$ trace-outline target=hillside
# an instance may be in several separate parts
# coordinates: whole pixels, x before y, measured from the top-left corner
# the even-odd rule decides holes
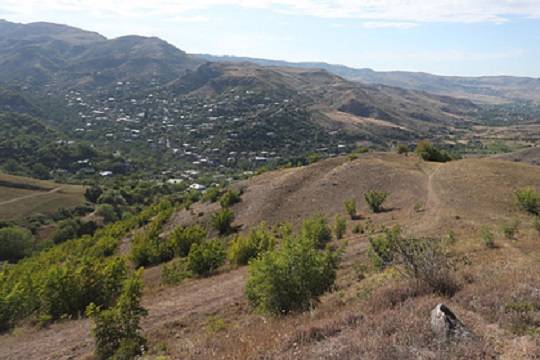
[[[0,81],[24,87],[46,86],[51,89],[93,88],[115,86],[117,82],[132,82],[138,84],[147,84],[153,81],[157,84],[169,81],[183,74],[186,70],[198,66],[201,62],[159,39],[129,36],[109,40],[99,34],[67,26],[49,23],[16,24],[2,20],[0,26]]]
[[[336,65],[318,62],[307,62],[295,63],[283,61],[252,58],[228,56],[205,55],[198,55],[203,59],[209,61],[232,62],[250,62],[265,66],[293,67],[306,68],[319,68],[352,81],[358,81],[367,84],[377,84],[427,92],[467,99],[480,103],[496,104],[517,101],[532,101],[536,103],[540,102],[539,92],[540,88],[540,79],[523,77],[501,76],[468,77],[450,76],[439,76],[426,73],[398,71],[381,72],[366,68],[358,69],[340,65]]]
[[[150,314],[143,322],[143,332],[150,342],[150,354],[192,359],[219,358],[255,358],[262,356],[278,359],[351,359],[360,357],[382,359],[446,358],[452,359],[471,358],[534,359],[540,354],[537,334],[539,270],[537,258],[540,254],[537,231],[532,227],[532,218],[514,206],[513,190],[528,185],[540,191],[540,167],[492,159],[472,159],[440,164],[423,162],[415,158],[382,153],[365,154],[353,161],[342,158],[331,159],[308,166],[266,173],[235,185],[244,191],[241,202],[232,207],[244,231],[264,220],[272,224],[286,222],[299,223],[303,217],[320,212],[331,218],[337,214],[344,215],[343,200],[357,198],[361,219],[349,221],[346,252],[338,272],[337,289],[324,297],[309,313],[268,318],[252,311],[243,294],[247,270],[225,268],[218,274],[211,277],[187,280],[176,286],[157,285],[161,266],[145,269],[146,289],[143,302]],[[453,296],[445,297],[417,287],[392,269],[382,272],[370,270],[368,254],[369,239],[381,232],[382,226],[401,225],[408,235],[450,237],[446,245],[454,256],[467,258],[459,267],[460,288]],[[0,336],[1,359],[81,358],[89,355],[93,347],[89,332],[90,322],[84,319],[63,321],[45,329],[21,328],[12,335]],[[441,344],[429,327],[429,312],[439,302],[447,304],[474,334],[474,338]],[[385,213],[369,214],[362,200],[363,192],[374,187],[390,193]],[[196,204],[192,211],[179,211],[166,227],[196,221],[204,221],[217,205]],[[494,229],[496,247],[491,249],[482,245],[479,232],[483,225]],[[514,240],[507,239],[498,229],[514,219],[521,221]],[[354,234],[350,230],[355,223],[366,227],[366,234]]]
[[[84,188],[81,186],[60,184],[52,182],[38,180],[30,178],[0,174],[0,220],[5,221],[16,220],[39,214],[49,215],[63,208],[70,208],[84,204]]]

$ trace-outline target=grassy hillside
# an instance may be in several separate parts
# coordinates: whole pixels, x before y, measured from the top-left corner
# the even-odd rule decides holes
[[[47,181],[43,181],[30,178],[8,175],[0,173],[0,219],[5,221],[18,219],[37,214],[50,214],[55,212],[61,208],[75,207],[84,203],[84,187],[80,186],[59,184]]]
[[[162,266],[150,267],[145,270],[146,289],[143,302],[150,314],[142,323],[144,335],[149,339],[149,355],[191,359],[220,358],[256,358],[263,356],[274,359],[396,359],[434,358],[457,359],[471,358],[534,359],[540,352],[539,331],[540,299],[538,295],[540,267],[540,235],[533,225],[534,217],[519,209],[515,203],[514,190],[528,186],[540,192],[540,167],[495,159],[470,159],[441,164],[425,162],[414,157],[383,153],[360,155],[356,160],[338,158],[322,161],[308,166],[269,172],[235,185],[243,191],[241,202],[232,206],[240,231],[244,232],[263,221],[273,224],[288,222],[298,225],[304,217],[320,212],[332,220],[336,214],[346,217],[343,201],[353,198],[358,204],[358,218],[348,221],[347,244],[337,276],[336,290],[322,297],[310,312],[273,317],[255,313],[244,296],[244,285],[249,275],[245,268],[224,267],[214,276],[186,280],[178,285],[158,285]],[[457,282],[456,291],[450,295],[443,295],[420,285],[393,266],[380,271],[371,264],[370,240],[384,234],[384,229],[399,224],[405,236],[440,237],[449,256],[457,261],[454,276]],[[7,349],[2,356],[7,359],[67,358],[88,356],[93,348],[89,320],[81,319],[54,324],[46,329],[19,328],[13,335],[0,335],[0,347]],[[431,309],[440,302],[447,304],[475,336],[467,340],[443,343],[430,331],[429,318]],[[220,208],[217,204],[196,203],[189,211],[179,210],[164,227],[165,234],[178,224],[207,223],[209,214]],[[372,214],[363,202],[363,193],[375,189],[389,192],[384,212]],[[485,247],[481,230],[488,226],[493,234],[495,247]],[[508,236],[506,229],[511,224],[517,224],[516,231]],[[130,236],[121,245],[129,248]],[[363,231],[352,231],[359,226]]]

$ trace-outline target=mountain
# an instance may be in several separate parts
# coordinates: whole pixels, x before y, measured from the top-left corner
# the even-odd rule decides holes
[[[349,80],[362,82],[368,84],[378,84],[428,92],[462,98],[466,98],[479,103],[497,104],[518,101],[532,101],[540,104],[540,79],[524,77],[500,76],[467,77],[449,76],[440,76],[419,72],[408,72],[402,71],[380,72],[365,68],[358,69],[340,65],[335,65],[319,62],[302,62],[298,63],[275,60],[228,56],[216,56],[204,54],[198,56],[202,59],[209,61],[234,62],[249,62],[265,66],[312,68],[320,68]]]
[[[202,62],[164,41],[154,37],[128,36],[110,40],[96,33],[58,24],[43,23],[17,24],[1,20],[0,25],[0,82],[25,86],[45,86],[50,89],[91,88],[112,86],[119,82],[133,82],[141,84],[153,83],[157,84],[164,83],[182,75],[186,69],[196,68]]]

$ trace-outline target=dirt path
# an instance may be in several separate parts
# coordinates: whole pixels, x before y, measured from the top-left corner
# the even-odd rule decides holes
[[[0,206],[6,205],[20,201],[33,198],[42,196],[58,192],[63,189],[61,188],[63,187],[58,187],[51,190],[45,192],[32,194],[27,195],[12,199],[1,202],[0,201]]]
[[[243,268],[204,279],[190,280],[179,286],[167,288],[154,294],[149,294],[143,298],[143,306],[148,310],[149,314],[144,320],[142,325],[144,333],[155,330],[169,323],[179,322],[193,315],[209,315],[218,310],[235,304],[243,299],[244,284],[247,270]],[[17,329],[16,334],[0,336],[0,359],[51,360],[86,358],[93,352],[93,339],[90,333],[91,323],[85,319],[53,324],[48,329],[38,330],[30,328]]]
[[[434,168],[422,169],[427,176],[426,187],[426,198],[421,219],[415,224],[411,228],[415,233],[427,231],[434,228],[436,226],[440,219],[441,202],[434,185],[436,176],[444,166],[443,164],[437,164]]]

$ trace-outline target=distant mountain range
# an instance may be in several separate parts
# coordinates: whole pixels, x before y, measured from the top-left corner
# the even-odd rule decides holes
[[[223,62],[248,62],[264,66],[311,68],[319,68],[352,81],[357,81],[369,84],[378,84],[428,92],[438,94],[464,98],[481,103],[502,103],[516,101],[527,101],[540,102],[540,79],[524,77],[500,76],[467,77],[449,76],[440,76],[419,72],[409,72],[401,71],[379,72],[368,68],[358,69],[340,65],[336,65],[319,62],[302,62],[298,63],[284,61],[232,56],[218,56],[202,54],[198,57],[208,61]]]
[[[119,82],[130,81],[148,84],[149,80],[159,84],[182,75],[186,69],[196,68],[203,61],[180,50],[160,39],[136,36],[127,36],[109,40],[99,34],[63,25],[44,23],[18,24],[0,20],[0,82],[29,86],[44,85],[54,89],[61,89],[73,87],[96,87],[109,86]]]

